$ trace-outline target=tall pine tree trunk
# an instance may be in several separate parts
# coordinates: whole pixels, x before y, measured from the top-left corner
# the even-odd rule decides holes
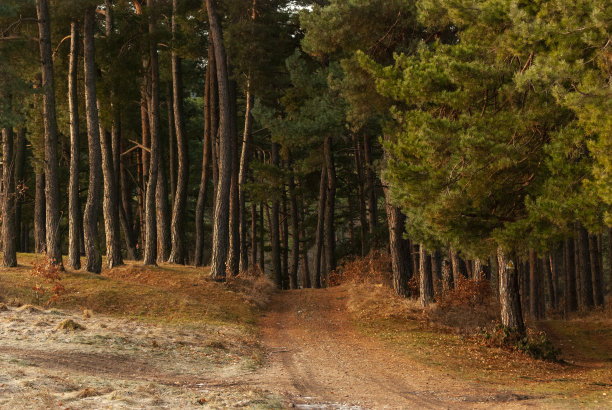
[[[363,164],[361,152],[361,145],[354,134],[352,135],[353,141],[355,166],[358,182],[358,192],[359,212],[361,243],[361,257],[365,256],[368,252],[368,235],[366,213],[366,208]]]
[[[604,302],[603,287],[604,286],[603,281],[602,268],[600,263],[599,250],[597,242],[597,237],[594,235],[589,235],[589,244],[590,260],[592,275],[591,274],[592,284],[593,298],[595,306],[603,306]]]
[[[326,163],[327,175],[327,187],[325,224],[325,238],[326,242],[325,246],[326,260],[326,276],[336,269],[335,246],[335,225],[334,221],[336,188],[336,174],[334,162],[332,142],[331,136],[326,136],[324,143],[324,154]]]
[[[420,245],[420,300],[421,306],[426,307],[433,302],[433,298],[434,294],[433,289],[433,281],[431,261],[431,256],[425,249],[423,245]]]
[[[35,177],[35,199],[34,222],[34,247],[36,253],[46,253],[46,213],[45,209],[46,205],[45,194],[45,176],[42,170],[37,170]]]
[[[84,228],[86,263],[86,270],[93,273],[100,273],[102,262],[98,243],[97,226],[99,208],[102,186],[102,182],[100,130],[97,105],[94,36],[95,24],[95,8],[90,7],[85,11],[84,28],[84,60],[86,115],[87,123],[89,160],[89,182],[87,200],[84,216]]]
[[[516,267],[516,263],[508,257],[505,251],[500,246],[497,253],[500,282],[499,292],[501,311],[501,323],[508,328],[516,330],[520,336],[525,334],[525,327],[522,315],[519,288],[518,273]]]
[[[565,317],[567,318],[570,312],[574,312],[578,309],[575,270],[576,260],[575,262],[574,240],[570,238],[564,241],[564,246],[563,250],[564,256],[564,303],[565,301],[564,309]]]
[[[374,166],[371,149],[371,144],[367,134],[364,134],[363,145],[366,182],[366,192],[368,204],[369,218],[369,226],[370,242],[375,241],[375,233],[377,225],[377,205],[375,187],[375,179]],[[370,243],[370,247],[372,247],[373,243]]]
[[[291,224],[292,246],[292,252],[291,256],[292,260],[290,278],[290,285],[291,289],[295,289],[299,288],[298,279],[300,244],[299,220],[298,215],[298,208],[295,187],[295,182],[293,172],[292,172],[289,179],[290,208],[291,210]]]
[[[580,295],[579,300],[581,309],[588,309],[594,307],[593,294],[593,289],[589,247],[588,232],[580,223],[576,223],[577,239],[576,238],[579,258]]]
[[[214,59],[214,52],[210,44],[208,52],[208,62],[206,74],[205,92],[204,99],[204,113],[205,121],[204,128],[203,151],[202,166],[201,175],[195,214],[196,247],[195,252],[195,266],[202,266],[204,263],[203,259],[204,241],[204,213],[210,175],[209,167],[210,167],[211,154],[212,126],[214,108],[210,106],[213,99],[211,94],[216,93],[216,88],[212,85],[216,77],[216,71]]]
[[[273,276],[276,284],[279,289],[283,289],[283,279],[281,259],[280,234],[280,202],[278,198],[274,198],[272,202],[270,230],[270,238],[272,250],[272,260]],[[272,152],[271,157],[273,165],[279,167],[279,148],[278,144],[274,143],[272,145]]]
[[[78,69],[78,53],[79,33],[77,21],[71,21],[71,42],[69,62],[68,91],[68,96],[70,119],[70,167],[69,190],[69,264],[74,269],[80,269],[81,265],[80,254],[80,240],[82,225],[79,192],[79,126],[78,103],[78,85],[77,81]]]
[[[157,255],[157,229],[156,194],[158,183],[160,152],[159,123],[159,69],[157,48],[157,44],[153,39],[156,33],[156,14],[154,8],[155,0],[147,0],[147,6],[149,10],[148,25],[148,30],[150,38],[149,46],[150,60],[151,97],[149,107],[149,123],[151,144],[150,153],[149,176],[147,184],[145,204],[146,231],[144,265],[156,265]]]
[[[55,91],[51,42],[49,9],[47,0],[36,0],[36,5],[38,22],[40,53],[42,68],[43,110],[45,159],[45,188],[46,210],[46,242],[47,254],[53,263],[62,266],[60,226],[60,200],[58,167],[56,106],[55,105]]]
[[[533,249],[529,249],[529,278],[530,292],[529,290],[530,298],[530,313],[533,318],[537,320],[541,318],[542,314],[539,308],[540,297],[541,297],[540,281],[539,277],[541,274],[538,269],[538,260],[536,252]]]
[[[254,97],[251,91],[250,78],[247,82],[246,99],[245,120],[240,161],[240,166],[238,182],[239,188],[239,209],[240,231],[240,260],[239,271],[245,271],[248,267],[247,227],[245,186],[247,181],[248,172],[249,148],[253,123],[252,110],[254,102]]]
[[[324,243],[324,228],[325,214],[327,190],[327,170],[326,163],[323,162],[321,171],[317,218],[316,239],[315,250],[314,267],[315,271],[312,285],[316,288],[321,288],[321,262]]]
[[[219,156],[218,160],[219,176],[215,201],[212,248],[211,277],[216,280],[221,280],[225,278],[227,257],[229,248],[229,221],[230,187],[232,175],[232,144],[230,96],[227,62],[220,21],[214,5],[213,0],[206,0],[206,4],[209,18],[210,33],[215,52],[219,103]]]
[[[156,201],[157,239],[158,239],[157,260],[159,263],[167,261],[171,250],[170,216],[168,201],[168,183],[164,165],[166,162],[164,157],[164,161],[160,161],[158,167],[158,176],[155,203]]]
[[[257,265],[258,249],[257,224],[257,211],[256,204],[253,202],[251,205],[251,260],[250,264],[254,269]]]
[[[3,267],[13,267],[17,266],[17,261],[16,250],[17,244],[16,240],[15,207],[15,199],[16,201],[14,172],[15,168],[14,143],[13,128],[2,128],[3,162],[3,185],[4,189],[2,215],[2,238],[4,246],[2,264]]]
[[[176,187],[176,192],[172,192],[173,200],[171,229],[172,235],[172,250],[169,261],[172,263],[179,263],[183,264],[185,261],[184,228],[184,218],[187,199],[188,179],[189,175],[188,152],[188,144],[184,129],[183,98],[183,90],[181,64],[181,60],[174,49],[171,56],[172,62],[173,93],[174,109],[174,122],[175,126],[178,151],[178,175]],[[178,0],[172,0],[172,33],[174,38],[178,30],[176,19],[176,15],[178,11]]]
[[[18,251],[21,252],[27,252],[27,248],[25,235],[22,233],[26,231],[26,224],[22,219],[22,207],[25,196],[25,183],[24,176],[26,152],[26,138],[25,140],[26,128],[21,127],[17,133],[15,144],[15,175],[16,197],[16,205],[15,216]]]

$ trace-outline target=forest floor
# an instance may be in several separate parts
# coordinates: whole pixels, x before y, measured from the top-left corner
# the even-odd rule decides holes
[[[225,285],[207,280],[206,269],[165,265],[149,269],[135,263],[96,275],[68,271],[62,280],[67,292],[50,307],[33,306],[37,299],[31,288],[38,281],[29,274],[32,256],[20,254],[21,268],[0,271],[0,336],[0,408],[190,408],[211,407],[364,409],[368,408],[574,408],[579,407],[612,408],[612,323],[604,317],[542,322],[555,342],[564,348],[564,364],[532,360],[523,354],[484,346],[465,336],[431,327],[425,314],[410,302],[394,300],[382,286],[362,284],[274,293],[261,282],[241,290],[237,284]],[[84,328],[76,329],[66,326],[68,318]],[[258,308],[266,298],[271,298],[265,310]]]

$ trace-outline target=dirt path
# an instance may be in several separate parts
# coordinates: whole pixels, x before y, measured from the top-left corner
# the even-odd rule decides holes
[[[533,405],[531,398],[473,383],[457,380],[385,350],[379,343],[358,333],[351,324],[345,306],[346,292],[341,288],[293,291],[275,295],[270,309],[261,321],[264,343],[268,357],[268,364],[263,370],[250,376],[250,382],[258,387],[282,394],[298,408],[477,408],[506,407],[517,408]]]

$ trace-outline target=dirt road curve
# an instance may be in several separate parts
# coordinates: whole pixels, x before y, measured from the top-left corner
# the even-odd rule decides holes
[[[353,327],[345,311],[345,294],[341,288],[284,292],[275,296],[270,310],[261,321],[264,342],[268,356],[268,365],[261,371],[250,376],[250,382],[259,387],[282,394],[298,408],[489,408],[495,407],[512,408],[532,407],[534,403],[527,397],[443,376],[431,369],[402,357],[395,356],[377,342],[358,333]]]

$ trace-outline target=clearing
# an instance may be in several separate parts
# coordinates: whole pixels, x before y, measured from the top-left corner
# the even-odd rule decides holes
[[[216,408],[237,407],[264,408],[436,408],[611,407],[610,320],[593,321],[545,322],[557,343],[568,344],[567,363],[559,364],[532,360],[521,354],[473,344],[467,337],[429,329],[418,312],[401,318],[376,314],[385,310],[380,303],[399,304],[382,287],[373,285],[344,285],[327,289],[273,292],[269,284],[261,279],[224,285],[207,280],[207,270],[167,265],[149,269],[132,263],[99,276],[67,271],[62,281],[68,291],[49,308],[30,305],[37,300],[32,288],[38,281],[29,274],[32,255],[19,255],[25,266],[0,272],[0,294],[5,308],[0,307],[0,408]],[[582,349],[582,338],[595,340]],[[68,319],[84,327],[75,330]],[[270,297],[267,309],[258,308]]]

